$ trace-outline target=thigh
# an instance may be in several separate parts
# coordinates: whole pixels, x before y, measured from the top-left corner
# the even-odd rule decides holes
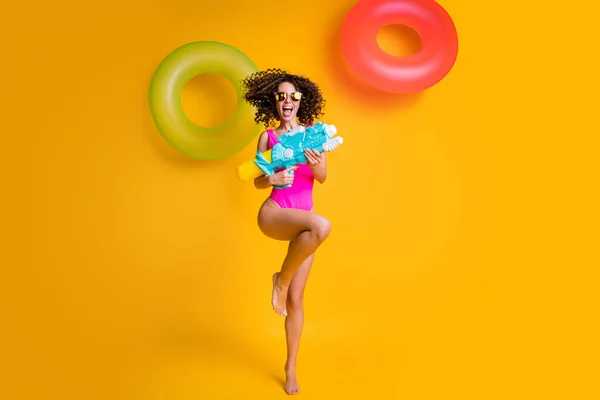
[[[277,205],[272,203],[267,200],[261,207],[258,214],[258,226],[264,234],[276,240],[289,241],[295,239],[298,235],[304,231],[309,230],[317,223],[320,216],[311,211],[289,208],[281,208]]]

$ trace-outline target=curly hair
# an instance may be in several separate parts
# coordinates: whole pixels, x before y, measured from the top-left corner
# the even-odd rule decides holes
[[[242,80],[242,91],[244,100],[253,105],[256,109],[254,121],[258,123],[262,122],[267,128],[272,122],[280,120],[276,105],[274,93],[276,92],[279,84],[283,82],[288,82],[294,85],[295,89],[303,93],[297,113],[297,117],[300,124],[307,125],[313,124],[315,120],[322,116],[325,103],[322,93],[318,85],[305,77],[288,73],[280,69],[267,69],[267,70],[256,72]]]

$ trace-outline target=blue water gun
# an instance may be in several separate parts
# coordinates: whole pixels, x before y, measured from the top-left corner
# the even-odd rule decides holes
[[[338,136],[334,138],[337,132],[336,126],[318,122],[313,125],[306,127],[301,126],[284,134],[279,137],[279,143],[275,144],[273,148],[264,153],[258,152],[254,161],[255,167],[245,166],[241,166],[238,170],[238,176],[243,179],[257,176],[256,166],[261,170],[257,173],[261,172],[267,175],[271,175],[280,170],[300,164],[306,164],[305,149],[313,149],[322,152],[331,152],[343,143],[343,138]],[[285,188],[292,186],[289,184],[282,186],[273,186],[277,189]],[[293,170],[288,172],[294,174]]]

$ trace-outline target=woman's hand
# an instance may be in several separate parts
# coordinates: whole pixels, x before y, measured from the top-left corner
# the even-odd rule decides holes
[[[313,167],[317,165],[323,160],[323,156],[319,151],[312,149],[305,149],[305,156],[308,162],[309,166]]]
[[[321,183],[325,182],[327,175],[327,170],[325,153],[320,153],[319,151],[312,149],[306,149],[305,154],[307,161],[316,180]]]
[[[294,175],[289,173],[289,172],[294,170],[298,168],[298,166],[293,166],[273,174],[268,177],[270,185],[275,186],[284,186],[289,184],[291,185],[294,179]]]

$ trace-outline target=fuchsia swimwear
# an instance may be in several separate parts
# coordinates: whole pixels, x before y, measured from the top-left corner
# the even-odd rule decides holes
[[[313,209],[313,191],[314,177],[308,164],[301,164],[294,171],[294,180],[291,187],[277,189],[273,187],[270,196],[281,208],[295,208],[310,211]],[[271,149],[275,144],[280,141],[273,130],[268,130],[268,134],[269,140],[267,149]]]

